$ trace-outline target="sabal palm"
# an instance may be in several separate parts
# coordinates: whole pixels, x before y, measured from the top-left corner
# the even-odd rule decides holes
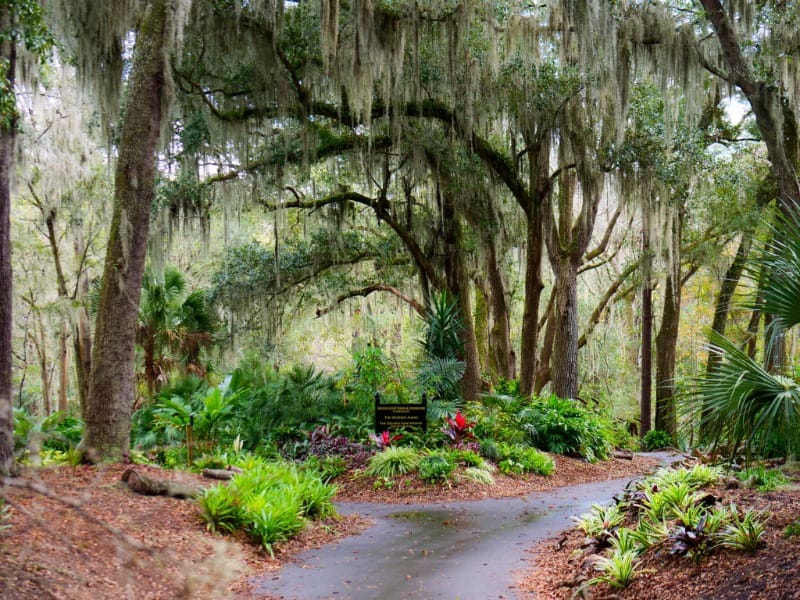
[[[800,384],[794,379],[784,374],[771,373],[726,337],[713,333],[709,349],[720,357],[720,364],[700,381],[695,392],[703,399],[704,410],[702,427],[715,441],[726,440],[734,453],[742,442],[747,442],[748,450],[762,451],[775,440],[780,440],[787,451],[796,453],[800,448]],[[772,233],[772,239],[752,266],[751,271],[766,273],[761,289],[763,300],[757,309],[774,317],[773,322],[784,331],[800,323],[800,215],[780,218]]]
[[[173,364],[173,358],[168,355],[168,350],[177,354],[183,362],[186,370],[202,376],[204,372],[198,372],[200,350],[211,343],[216,322],[204,294],[196,290],[185,296],[186,284],[183,275],[175,267],[166,267],[161,276],[148,269],[144,275],[139,317],[139,328],[137,339],[143,350],[144,374],[151,396]]]

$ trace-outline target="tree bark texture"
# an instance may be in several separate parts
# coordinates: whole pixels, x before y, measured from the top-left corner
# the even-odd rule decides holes
[[[656,388],[655,393],[656,401],[655,428],[663,430],[671,434],[675,443],[677,431],[677,419],[675,403],[675,386],[674,379],[675,371],[676,349],[679,329],[681,296],[680,281],[674,282],[674,275],[671,271],[666,278],[662,319],[660,328],[656,337]]]
[[[118,158],[115,175],[114,205],[97,316],[89,395],[84,416],[85,428],[81,449],[88,461],[119,460],[128,455],[130,444],[130,418],[135,396],[135,339],[151,207],[154,194],[155,155],[163,117],[167,31],[167,0],[153,0],[148,6],[136,40],[133,63],[128,84],[126,108],[122,122]]]
[[[652,418],[651,412],[652,408],[652,329],[653,325],[651,267],[652,259],[649,236],[649,220],[646,216],[648,208],[645,208],[645,217],[643,226],[642,245],[642,292],[641,373],[640,408],[640,429],[639,434],[643,437],[650,431]]]
[[[15,116],[9,115],[0,124],[0,476],[8,476],[15,472],[13,428],[12,356],[12,280],[10,227],[11,181],[15,140],[16,120]],[[16,53],[14,43],[6,35],[0,44],[0,57],[7,62],[6,79],[13,89],[15,78]],[[0,5],[0,31],[5,31],[11,24],[11,8],[7,5]]]
[[[510,332],[510,313],[506,297],[506,290],[501,271],[498,264],[495,247],[489,242],[488,249],[487,277],[490,291],[489,295],[492,320],[492,326],[490,332],[490,346],[492,367],[496,375],[508,380],[513,380],[516,376],[516,367]]]
[[[553,393],[560,398],[576,398],[578,390],[578,355],[577,264],[569,259],[557,262],[553,265],[556,282],[556,298],[552,315],[554,328],[553,353],[551,362],[552,382]]]
[[[456,212],[453,198],[447,193],[442,193],[442,207],[444,232],[446,281],[448,289],[457,298],[461,318],[464,326],[460,334],[463,346],[465,369],[461,384],[462,395],[467,400],[477,400],[480,390],[480,368],[478,349],[470,298],[470,280],[465,266],[461,223]]]

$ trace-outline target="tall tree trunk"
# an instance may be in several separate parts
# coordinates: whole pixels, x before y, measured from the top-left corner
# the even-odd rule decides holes
[[[514,352],[511,344],[509,307],[506,298],[506,291],[501,270],[498,264],[495,247],[489,243],[488,250],[487,276],[490,292],[489,296],[492,319],[492,327],[490,333],[491,362],[496,375],[508,380],[513,380],[516,376],[516,369]]]
[[[560,398],[576,398],[578,390],[578,343],[577,294],[577,265],[568,257],[556,261],[554,265],[556,298],[552,315],[554,328],[553,353],[551,364],[553,393]]]
[[[711,330],[721,335],[725,334],[728,315],[733,295],[740,279],[752,245],[752,230],[747,229],[742,235],[734,259],[727,269],[723,278],[717,298]],[[701,442],[710,442],[707,429],[703,424],[708,422],[709,410],[706,400],[703,400],[702,413],[700,421],[699,438]],[[716,368],[722,357],[717,353],[709,351],[706,368],[706,374],[710,375]]]
[[[527,231],[525,277],[525,293],[523,305],[523,316],[521,332],[520,365],[520,393],[525,396],[530,396],[534,390],[534,381],[537,368],[537,360],[539,329],[539,305],[543,288],[542,275],[543,246],[542,229],[542,219],[543,211],[540,203],[535,203],[527,217]]]
[[[72,325],[72,337],[80,411],[81,416],[85,414],[89,393],[89,384],[91,373],[91,319],[86,305],[89,295],[89,281],[85,272],[77,273],[78,280],[76,284],[76,297],[80,298],[80,307],[77,311]],[[73,243],[76,256],[83,256],[85,251],[85,243],[81,232],[78,228]]]
[[[65,319],[62,318],[59,336],[59,378],[58,411],[63,412],[67,411],[68,407],[69,371],[68,362],[69,357],[68,346],[69,330]]]
[[[680,280],[674,282],[674,275],[671,271],[666,278],[662,321],[656,339],[656,401],[655,428],[663,430],[670,434],[675,442],[677,431],[677,419],[675,403],[675,384],[674,379],[675,371],[676,349],[679,328],[681,295]]]
[[[711,331],[721,335],[725,334],[727,319],[733,295],[741,277],[752,243],[752,230],[743,231],[734,259],[724,274],[717,297]],[[717,353],[709,352],[707,360],[706,373],[709,374],[715,369],[722,357]]]
[[[485,282],[480,278],[476,278],[473,282],[475,292],[474,325],[478,355],[481,372],[488,372],[494,370],[489,340],[489,323],[490,319],[488,293]]]
[[[51,415],[51,377],[49,360],[47,351],[48,341],[46,338],[46,329],[42,320],[42,316],[38,310],[33,310],[31,314],[35,315],[36,321],[33,328],[33,339],[39,361],[41,383],[42,403],[42,415],[47,416]]]
[[[656,337],[656,404],[655,427],[667,432],[672,436],[673,442],[677,442],[677,418],[675,402],[675,372],[676,350],[680,321],[680,310],[682,289],[681,272],[681,240],[685,210],[680,206],[673,216],[669,233],[671,250],[669,256],[671,263],[668,267],[665,285],[662,321]]]
[[[162,111],[164,102],[167,29],[167,0],[153,0],[147,7],[136,41],[121,132],[115,179],[114,207],[104,269],[96,326],[89,394],[86,407],[84,436],[80,446],[85,458],[91,461],[120,460],[128,455],[130,446],[130,418],[135,396],[135,338],[152,200],[154,196],[155,156],[163,118]]]
[[[11,185],[17,118],[15,108],[11,114],[0,114],[0,477],[15,474],[13,427],[12,382],[12,282],[10,226]],[[10,35],[4,35],[0,43],[0,57],[6,64],[5,81],[9,83],[10,90],[14,90],[16,59],[16,48]],[[6,32],[12,25],[11,7],[6,3],[0,6],[0,31]]]
[[[448,290],[457,298],[462,320],[464,326],[461,332],[461,338],[463,345],[465,371],[461,384],[461,391],[464,398],[468,400],[477,400],[480,390],[480,367],[478,355],[478,350],[470,297],[470,280],[466,268],[462,240],[462,228],[459,218],[456,213],[453,198],[446,192],[442,196],[442,220],[444,228],[445,258],[445,267]]]
[[[642,240],[642,289],[641,374],[640,407],[640,436],[644,436],[651,430],[652,356],[652,283],[651,279],[652,257],[650,245],[648,208],[644,208],[644,212]]]

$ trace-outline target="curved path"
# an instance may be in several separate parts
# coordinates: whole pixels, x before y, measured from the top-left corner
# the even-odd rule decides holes
[[[365,600],[384,598],[388,600],[417,599],[479,600],[513,598],[514,574],[530,556],[526,551],[539,542],[571,526],[571,516],[587,511],[594,502],[606,503],[632,478],[618,479],[559,488],[523,497],[437,504],[403,505],[344,503],[336,505],[341,513],[358,513],[372,519],[375,524],[360,534],[298,556],[298,561],[287,565],[256,585],[256,594],[291,600],[338,599]],[[666,454],[653,453],[666,464],[675,458]]]

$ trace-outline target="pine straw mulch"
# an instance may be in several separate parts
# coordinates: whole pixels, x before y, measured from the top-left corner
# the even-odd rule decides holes
[[[762,493],[746,489],[709,489],[725,505],[735,503],[740,513],[750,509],[764,511],[769,514],[764,546],[752,554],[726,550],[718,550],[696,563],[687,557],[670,556],[668,547],[657,553],[647,553],[643,559],[641,573],[626,590],[616,590],[605,584],[588,588],[581,594],[574,578],[586,558],[584,551],[585,537],[579,530],[573,530],[545,542],[533,549],[534,559],[522,578],[520,599],[561,600],[573,598],[627,600],[686,600],[690,599],[761,600],[800,599],[800,569],[797,564],[800,551],[800,536],[783,538],[784,527],[800,518],[800,486],[787,490]]]
[[[128,465],[45,468],[26,471],[17,483],[32,482],[48,490],[48,495],[17,486],[0,489],[10,505],[10,528],[0,532],[0,597],[5,599],[56,598],[69,600],[207,598],[241,597],[247,593],[247,576],[272,572],[301,552],[362,530],[369,522],[358,516],[346,516],[313,525],[292,541],[278,546],[274,558],[241,537],[208,534],[193,502],[171,498],[134,495],[119,479]],[[567,485],[636,475],[651,469],[658,461],[637,456],[632,460],[614,460],[591,465],[575,459],[554,457],[558,469],[552,477],[507,477],[497,474],[494,487],[468,481],[442,486],[428,486],[414,478],[398,478],[392,488],[373,489],[373,479],[353,476],[342,481],[337,500],[402,503],[437,502],[516,496]],[[193,474],[163,470],[154,466],[135,465],[137,471],[152,478],[178,480],[191,485],[211,485],[218,483]]]

